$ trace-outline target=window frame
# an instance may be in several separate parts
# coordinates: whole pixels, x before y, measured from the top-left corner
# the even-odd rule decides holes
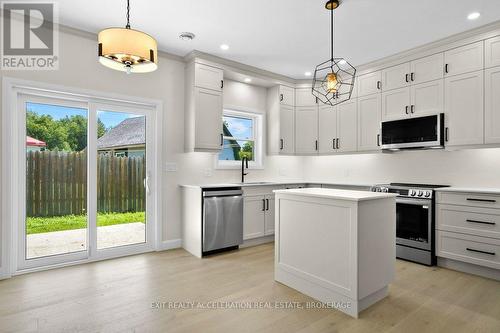
[[[247,110],[239,110],[232,108],[223,108],[223,116],[237,117],[241,118],[252,119],[253,123],[253,131],[254,153],[254,160],[248,162],[249,169],[264,169],[263,162],[263,143],[264,139],[263,135],[264,117],[263,113]],[[241,160],[219,160],[219,152],[215,156],[215,169],[237,169],[241,168]],[[253,140],[245,140],[249,142]],[[221,120],[222,123],[223,118]]]

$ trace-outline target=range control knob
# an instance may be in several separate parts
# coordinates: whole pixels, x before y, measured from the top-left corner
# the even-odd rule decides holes
[[[416,195],[416,191],[412,189],[409,191],[409,195],[411,196],[415,196]]]
[[[382,190],[382,192],[387,193],[389,192],[389,189],[387,187],[383,187]]]
[[[431,192],[430,191],[426,191],[425,193],[425,197],[430,197],[431,196]]]
[[[418,191],[418,195],[419,197],[423,196],[424,192],[420,190]]]

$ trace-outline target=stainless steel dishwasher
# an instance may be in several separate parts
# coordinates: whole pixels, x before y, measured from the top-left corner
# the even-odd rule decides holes
[[[203,189],[203,233],[202,237],[203,247],[203,255],[210,254],[216,251],[234,249],[243,243],[243,198],[241,188],[216,188],[212,189]]]

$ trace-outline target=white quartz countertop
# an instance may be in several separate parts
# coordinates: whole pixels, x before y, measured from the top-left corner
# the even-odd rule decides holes
[[[345,200],[352,201],[362,201],[379,199],[388,198],[394,198],[398,195],[391,193],[371,192],[367,191],[345,190],[338,189],[316,188],[305,188],[301,189],[297,189],[277,190],[273,191],[277,194],[289,194],[294,195],[315,197],[335,199]]]
[[[264,181],[262,182],[233,183],[197,184],[181,184],[178,186],[185,187],[207,188],[230,187],[244,187],[267,186],[295,185],[325,185],[329,186],[350,187],[370,187],[375,184],[357,183],[336,183],[315,181],[311,182],[307,181]]]
[[[492,194],[499,194],[500,196],[500,188],[489,188],[483,187],[485,188],[477,187],[447,187],[445,188],[441,188],[435,189],[435,191],[440,192],[456,192],[471,193]]]

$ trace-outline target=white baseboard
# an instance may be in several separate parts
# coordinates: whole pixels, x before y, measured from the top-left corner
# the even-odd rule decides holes
[[[500,270],[495,269],[487,267],[484,267],[468,263],[457,261],[452,259],[437,257],[437,266],[463,272],[466,273],[480,276],[500,281]]]
[[[267,236],[253,239],[247,240],[245,240],[243,244],[238,247],[243,248],[255,246],[267,243],[274,242],[275,238],[274,234],[269,236]]]
[[[162,241],[157,250],[157,251],[161,251],[173,249],[181,248],[182,243],[181,239],[176,239],[172,240],[168,240]]]

